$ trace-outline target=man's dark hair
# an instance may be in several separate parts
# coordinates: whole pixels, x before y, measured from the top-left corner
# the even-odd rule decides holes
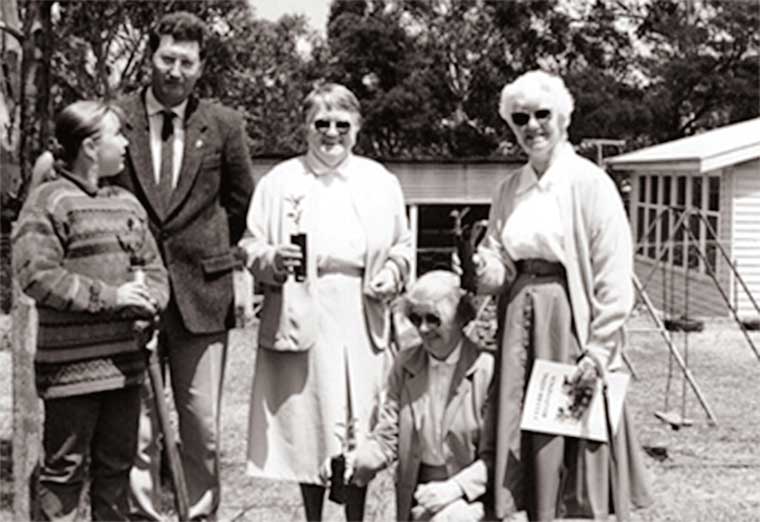
[[[177,11],[163,16],[151,32],[149,36],[149,45],[152,53],[157,50],[162,35],[171,35],[176,41],[196,41],[199,45],[201,59],[205,58],[205,50],[204,46],[207,30],[206,24],[198,17],[190,12],[182,11]]]

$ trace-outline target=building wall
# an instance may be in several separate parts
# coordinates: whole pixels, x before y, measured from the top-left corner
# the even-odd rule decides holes
[[[497,188],[506,175],[520,166],[520,162],[506,161],[497,163],[493,162],[459,163],[413,162],[394,162],[386,163],[387,167],[399,177],[407,204],[489,204]]]
[[[454,162],[419,161],[382,161],[384,165],[397,176],[401,184],[407,204],[489,204],[499,184],[506,175],[520,166],[521,161],[507,159],[499,162],[490,161]],[[256,181],[276,164],[285,158],[277,158],[262,157],[254,159],[254,174]]]
[[[732,254],[736,261],[738,272],[756,301],[760,300],[760,159],[734,165],[730,170],[734,181],[733,222],[734,236]],[[736,301],[738,304],[740,316],[758,316],[747,294],[738,283],[732,285],[737,291]]]
[[[726,297],[733,305],[732,271],[718,248],[714,247],[716,284],[701,260],[698,267],[687,270],[662,261],[658,262],[642,254],[642,249],[637,250],[633,269],[655,307],[670,315],[679,316],[685,314],[696,317],[729,316],[730,311],[726,303]],[[718,241],[731,259],[732,252],[733,176],[729,170],[725,169],[701,174],[693,173],[686,176],[688,184],[695,175],[705,180],[710,176],[719,176],[719,212]],[[643,229],[637,224],[643,214],[638,210],[641,197],[640,175],[651,176],[652,172],[631,172],[632,187],[630,219],[634,241],[639,240],[646,244],[646,240],[637,236],[637,232]],[[665,227],[665,221],[660,221],[655,234],[660,240],[660,244],[665,241],[676,241],[672,228]],[[699,251],[706,255],[711,237],[702,223],[702,235],[699,245]],[[676,176],[685,176],[684,172],[672,173],[660,172],[659,183],[667,176],[674,180]],[[721,292],[721,288],[725,294],[725,299]],[[686,277],[688,271],[688,285]]]

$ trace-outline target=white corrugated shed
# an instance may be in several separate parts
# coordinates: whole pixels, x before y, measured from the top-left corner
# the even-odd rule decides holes
[[[606,159],[606,165],[615,170],[660,171],[684,171],[696,173],[703,173],[733,165],[760,157],[760,118],[755,118],[691,136],[616,156]]]
[[[614,172],[630,174],[632,186],[637,187],[637,178],[656,175],[669,177],[720,176],[720,242],[737,265],[741,277],[756,301],[760,301],[760,117],[699,134],[612,157],[606,160],[606,166]],[[757,316],[754,307],[726,264],[718,261],[718,276],[722,288],[730,297],[731,305],[737,305],[740,316]],[[712,296],[715,290],[707,285],[697,291],[705,308],[717,313],[726,306]],[[637,273],[646,268],[646,260],[637,255]],[[637,201],[632,201],[632,216],[636,211]],[[652,293],[658,293],[659,285],[653,284]]]
[[[734,180],[733,209],[733,233],[732,252],[742,278],[752,294],[756,301],[760,300],[760,158],[734,166],[731,170]],[[755,315],[755,310],[747,294],[740,288],[736,288],[736,299],[740,315],[745,316]]]

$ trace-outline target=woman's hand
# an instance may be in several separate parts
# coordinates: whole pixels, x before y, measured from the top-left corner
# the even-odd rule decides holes
[[[477,502],[469,503],[464,498],[460,498],[449,504],[439,511],[435,513],[431,513],[418,505],[414,506],[411,511],[412,520],[424,520],[430,522],[479,522],[485,520],[485,511],[482,502]],[[513,520],[524,520],[520,517]],[[513,521],[512,517],[506,520]]]
[[[344,475],[343,479],[345,484],[351,483],[353,478],[353,484],[357,483],[354,476],[354,472],[356,460],[356,455],[355,451],[350,451],[342,455],[344,458]],[[332,476],[332,459],[336,456],[332,456],[326,458],[319,470],[319,476],[324,485],[329,487]]]
[[[475,273],[478,274],[482,273],[485,267],[485,261],[481,255],[477,252],[472,254],[471,261],[472,264],[475,268]],[[462,263],[460,258],[457,252],[453,252],[451,256],[452,270],[455,273],[461,277],[463,273]]]
[[[381,301],[386,301],[392,299],[397,294],[397,283],[396,276],[390,268],[384,267],[376,274],[370,282],[370,296]]]
[[[370,468],[358,461],[357,456],[357,452],[354,450],[345,454],[346,460],[346,473],[350,473],[350,483],[358,487],[365,487],[373,479],[376,474],[377,470]]]
[[[592,359],[585,355],[577,362],[576,371],[571,381],[581,383],[583,382],[594,381],[598,375],[597,367]]]
[[[414,497],[419,506],[429,513],[433,514],[439,511],[449,504],[462,497],[464,492],[456,481],[450,479],[443,481],[435,481],[420,485],[415,490]]]
[[[153,317],[157,312],[157,302],[150,294],[147,286],[143,283],[132,281],[120,285],[117,290],[116,303],[117,308],[122,309],[128,309],[133,312],[142,317]]]
[[[597,380],[600,376],[600,371],[595,360],[587,353],[580,358],[577,364],[576,370],[569,380],[569,384],[571,385],[573,402],[570,406],[570,410],[578,419],[582,416],[590,404],[594,394]]]
[[[292,244],[282,244],[276,247],[274,257],[274,266],[276,271],[281,273],[290,272],[296,267],[300,265],[303,261],[303,255],[299,246]]]

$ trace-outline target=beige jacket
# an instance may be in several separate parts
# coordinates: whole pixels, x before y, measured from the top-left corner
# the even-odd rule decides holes
[[[290,234],[295,231],[290,197],[304,195],[313,174],[309,171],[302,156],[279,163],[260,180],[252,198],[247,217],[247,230],[239,245],[246,250],[256,282],[263,283],[264,296],[259,332],[259,346],[280,351],[299,351],[309,349],[315,342],[318,329],[310,284],[317,276],[316,259],[307,255],[307,277],[305,282],[297,282],[291,277],[284,281],[278,278],[274,265],[275,245],[290,242]],[[378,163],[369,159],[351,155],[340,168],[346,175],[356,211],[365,233],[367,244],[363,282],[365,291],[364,311],[371,339],[376,348],[382,350],[388,345],[390,332],[390,312],[386,304],[370,296],[369,285],[373,277],[386,265],[393,264],[399,272],[403,283],[407,281],[412,257],[411,239],[402,191],[397,178]]]
[[[428,384],[428,372],[427,355],[421,345],[402,350],[395,360],[386,388],[387,395],[376,426],[368,439],[356,449],[356,469],[361,473],[374,472],[382,469],[398,459],[396,487],[397,520],[409,520],[421,461],[420,434],[425,413]],[[443,442],[448,476],[456,481],[463,490],[465,501],[474,502],[486,492],[493,460],[494,408],[485,408],[494,369],[493,354],[484,350],[465,337],[462,346],[462,351],[454,373],[448,402],[444,411]]]
[[[555,162],[565,170],[557,179],[560,195],[560,212],[564,229],[564,260],[574,322],[581,345],[598,357],[613,370],[620,366],[624,337],[621,331],[634,303],[632,242],[629,224],[621,200],[614,183],[604,171],[589,161],[577,155],[569,144],[565,144]],[[509,176],[501,183],[491,206],[488,229],[479,252],[485,262],[479,273],[479,291],[486,293],[499,293],[506,290],[516,277],[515,263],[506,252],[501,239],[504,226],[514,207],[515,193],[519,185],[520,176],[518,171]]]

